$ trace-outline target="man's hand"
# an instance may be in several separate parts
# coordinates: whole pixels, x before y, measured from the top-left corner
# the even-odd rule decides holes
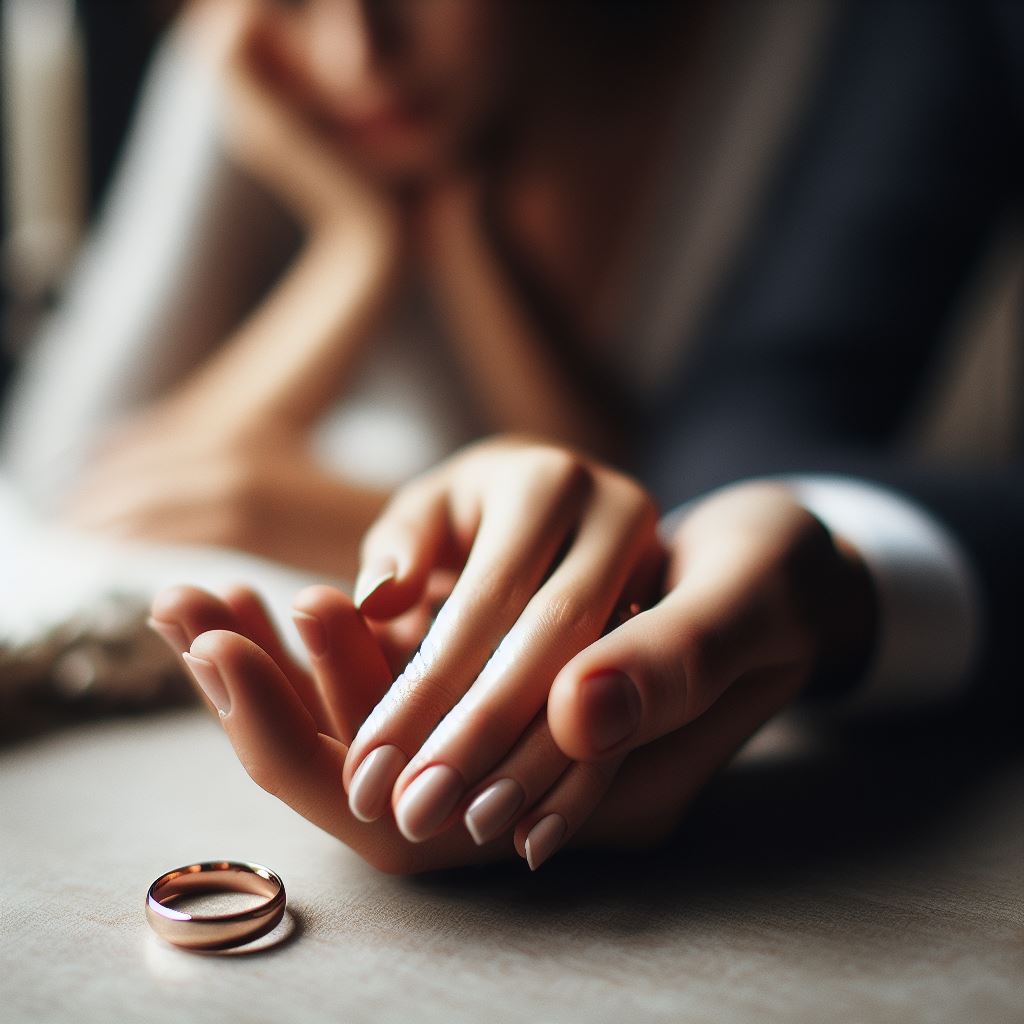
[[[754,482],[724,489],[698,503],[674,533],[663,599],[581,652],[558,673],[549,696],[548,719],[554,738],[567,756],[591,762],[620,756],[699,719],[733,687],[769,678],[782,704],[794,699],[813,673],[855,674],[864,667],[873,643],[876,611],[868,573],[854,551],[833,536],[779,484]]]

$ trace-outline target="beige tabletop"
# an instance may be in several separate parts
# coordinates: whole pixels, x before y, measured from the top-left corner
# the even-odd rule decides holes
[[[1024,760],[1019,751],[968,747],[941,736],[909,743],[904,737],[859,736],[828,757],[792,740],[781,724],[717,781],[671,847],[643,857],[561,855],[532,877],[522,863],[410,880],[383,876],[248,781],[215,722],[187,709],[50,730],[0,748],[0,1021],[13,1022],[174,1021],[420,1021],[471,1022],[619,1021],[760,1022],[887,1021],[1016,1022],[1024,1021]],[[147,885],[161,872],[197,859],[259,860],[280,872],[288,886],[290,913],[268,950],[244,955],[195,955],[167,946],[150,932],[142,910]]]

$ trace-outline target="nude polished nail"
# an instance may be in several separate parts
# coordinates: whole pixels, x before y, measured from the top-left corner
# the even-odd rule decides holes
[[[362,568],[359,573],[353,591],[353,601],[358,609],[382,587],[396,577],[397,567],[394,561],[390,559],[386,559],[369,564]]]
[[[609,750],[624,740],[636,730],[641,721],[641,701],[636,686],[629,677],[620,672],[608,672],[586,679],[581,687],[583,728],[597,753]]]
[[[527,862],[531,871],[536,871],[560,846],[567,832],[567,822],[561,815],[553,813],[546,816],[536,823],[529,832],[525,842],[525,850]]]
[[[446,765],[433,765],[418,775],[406,789],[396,807],[395,816],[400,831],[410,842],[420,842],[432,836],[454,810],[466,788],[460,774]]]
[[[217,710],[221,718],[225,718],[229,714],[231,706],[229,693],[218,670],[212,662],[194,656],[187,651],[181,655],[204,693]]]
[[[476,844],[481,845],[496,837],[510,822],[525,800],[525,794],[521,786],[514,779],[506,778],[497,781],[481,792],[472,802],[466,812],[464,820],[467,829]]]
[[[385,745],[375,749],[365,757],[353,776],[349,788],[349,807],[354,816],[365,823],[381,818],[387,808],[391,792],[398,777],[407,763],[407,759],[400,749],[392,745]]]

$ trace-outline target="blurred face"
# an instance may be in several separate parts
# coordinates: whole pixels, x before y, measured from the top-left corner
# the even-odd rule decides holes
[[[469,144],[511,93],[510,72],[514,65],[515,9],[521,0],[351,0],[264,0],[279,53],[318,117],[338,136],[355,157],[381,173],[399,176],[421,173],[455,158]]]

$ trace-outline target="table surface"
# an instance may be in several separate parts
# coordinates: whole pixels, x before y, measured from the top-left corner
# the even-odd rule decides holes
[[[383,876],[249,782],[216,724],[198,711],[181,710],[61,728],[0,746],[0,1018],[15,1021],[389,1021],[662,1021],[713,1022],[932,1021],[1024,1021],[1024,756],[1019,749],[981,748],[938,737],[861,736],[828,755],[797,742],[781,723],[715,782],[675,841],[658,852],[637,856],[561,855],[532,877],[521,863],[411,879]],[[281,941],[258,953],[196,956],[165,945],[149,931],[142,912],[146,887],[162,871],[200,859],[258,860],[282,873],[291,906]]]

